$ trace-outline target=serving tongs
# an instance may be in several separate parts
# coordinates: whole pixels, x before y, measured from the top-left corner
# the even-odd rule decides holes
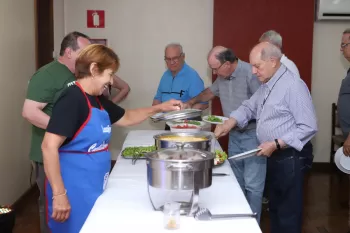
[[[132,158],[132,165],[135,165],[137,160],[143,155],[140,151],[139,153],[135,153]]]
[[[214,215],[206,208],[201,208],[194,214],[194,218],[197,220],[203,221],[214,220],[224,219],[243,218],[250,218],[250,217],[254,218],[258,215],[255,213],[236,214],[220,214]]]

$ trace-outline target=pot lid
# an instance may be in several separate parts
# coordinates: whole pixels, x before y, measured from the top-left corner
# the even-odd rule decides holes
[[[167,149],[162,149],[157,151],[146,154],[146,157],[150,159],[169,161],[189,162],[202,161],[207,160],[214,159],[214,157],[213,153],[206,151],[199,150],[187,148],[165,148]]]
[[[155,122],[159,121],[178,120],[186,119],[201,116],[202,112],[202,110],[196,109],[185,109],[181,110],[164,113],[159,113],[152,116],[151,119]]]

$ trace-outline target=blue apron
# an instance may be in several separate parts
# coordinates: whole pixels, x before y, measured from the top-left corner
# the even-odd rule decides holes
[[[84,94],[89,108],[89,113],[88,117],[84,123],[76,133],[71,141],[59,149],[59,157],[61,173],[64,184],[67,191],[67,196],[71,206],[71,212],[69,218],[63,223],[57,222],[51,218],[53,210],[52,207],[52,190],[49,182],[46,182],[47,214],[48,213],[47,219],[48,225],[52,233],[78,233],[82,227],[90,212],[96,200],[102,193],[106,186],[111,164],[111,160],[110,153],[108,149],[111,133],[111,124],[108,113],[102,107],[99,101],[100,109],[92,107],[88,98],[78,83],[76,84]]]

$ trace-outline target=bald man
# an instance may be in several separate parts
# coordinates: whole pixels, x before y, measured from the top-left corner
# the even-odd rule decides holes
[[[241,106],[230,114],[230,119],[223,124],[217,126],[214,133],[218,137],[225,135],[234,127],[244,128],[251,119],[257,119],[257,135],[261,150],[257,153],[257,157],[267,157],[267,171],[269,182],[269,203],[271,226],[271,233],[302,233],[302,213],[303,181],[305,172],[311,167],[313,159],[311,140],[317,132],[317,121],[311,96],[304,81],[295,75],[280,62],[282,54],[279,48],[270,43],[262,42],[255,46],[250,53],[250,62],[253,67],[253,72],[263,84],[249,100],[243,102]]]
[[[213,73],[219,75],[213,84],[199,95],[185,103],[185,107],[195,106],[197,103],[211,100],[217,95],[220,99],[224,116],[229,117],[230,113],[235,110],[241,105],[243,101],[249,99],[259,87],[261,84],[256,76],[252,74],[252,68],[250,64],[237,58],[232,50],[221,46],[215,46],[209,53],[207,59],[209,67],[212,69]],[[253,212],[257,212],[257,220],[260,224],[260,219],[262,203],[262,198],[266,174],[266,157],[252,157],[237,161],[229,160],[232,169],[242,190],[246,196],[248,202]],[[230,157],[237,154],[256,149],[259,144],[256,135],[256,123],[253,118],[243,129],[233,128],[229,135],[229,148],[228,153]]]

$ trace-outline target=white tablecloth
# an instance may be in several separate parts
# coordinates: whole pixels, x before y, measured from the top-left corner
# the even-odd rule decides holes
[[[110,175],[106,189],[96,202],[80,233],[147,232],[157,233],[160,232],[168,232],[163,225],[163,213],[159,211],[154,211],[149,199],[147,188],[147,176],[145,160],[138,160],[136,164],[132,166],[131,161],[119,156],[117,161]],[[206,207],[214,214],[247,213],[252,213],[252,212],[227,161],[223,166],[212,169],[216,173],[227,173],[231,176],[213,177],[212,186],[208,188],[200,190],[199,199],[199,203],[200,207]],[[193,217],[181,216],[180,223],[180,227],[176,232],[197,232],[201,231],[227,233],[237,232],[242,233],[262,233],[255,219],[251,218],[239,218],[227,220],[203,221],[197,221]],[[165,132],[166,131],[145,130],[130,131],[124,143],[123,148],[130,146],[150,145],[154,144],[153,135]],[[216,149],[222,149],[215,139],[213,141]]]

